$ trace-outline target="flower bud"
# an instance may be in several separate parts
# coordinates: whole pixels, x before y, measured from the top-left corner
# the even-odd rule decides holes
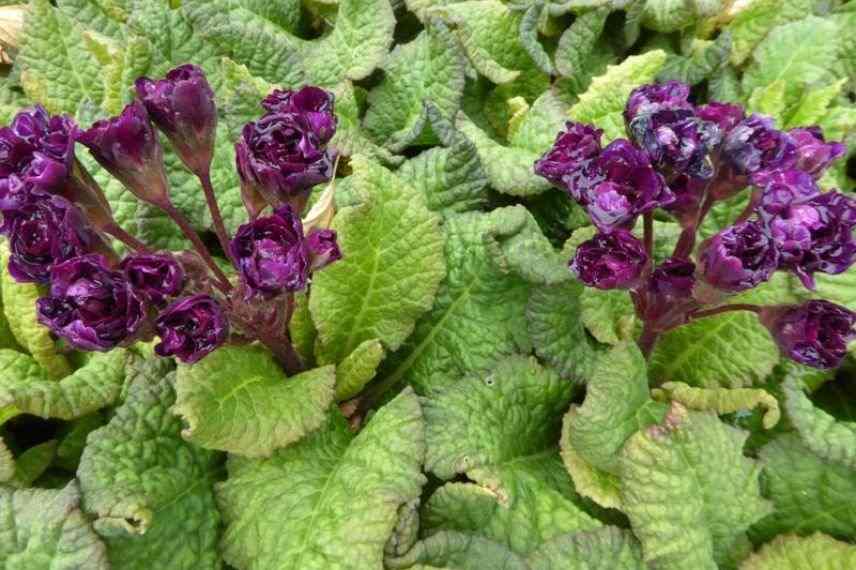
[[[579,246],[569,268],[575,276],[588,286],[606,290],[631,288],[638,284],[641,275],[648,260],[643,244],[628,231],[623,229],[619,229],[607,234],[601,232]]]
[[[334,113],[335,99],[333,94],[323,89],[313,86],[305,86],[298,90],[275,90],[263,100],[262,107],[272,113],[289,113],[302,115],[312,132],[316,135],[320,144],[327,144],[335,134],[337,126],[337,120]]]
[[[337,235],[334,230],[326,229],[319,229],[311,232],[306,239],[306,243],[310,256],[310,271],[318,270],[340,259],[342,255],[337,242]]]
[[[587,124],[567,122],[564,130],[558,134],[552,147],[535,163],[534,172],[549,181],[553,184],[570,192],[575,199],[579,200],[576,180],[581,169],[601,152],[601,142],[602,130]]]
[[[723,141],[721,154],[724,160],[737,176],[752,175],[760,172],[787,169],[793,166],[796,160],[796,146],[794,140],[786,133],[775,129],[773,119],[753,114],[734,126],[726,135]]]
[[[126,257],[120,265],[126,279],[136,294],[157,306],[163,306],[169,297],[175,297],[181,293],[184,283],[184,271],[182,267],[170,254],[139,254]]]
[[[696,108],[696,116],[703,120],[717,125],[723,134],[728,132],[745,118],[745,114],[743,108],[738,105],[713,101],[705,105],[700,106]]]
[[[259,218],[240,227],[231,243],[230,250],[240,275],[252,294],[259,294],[269,298],[286,291],[297,291],[305,288],[309,278],[310,266],[310,253],[304,238],[301,220],[288,205],[276,209],[272,215]]]
[[[710,285],[721,291],[735,293],[754,287],[770,278],[777,267],[779,256],[772,238],[759,222],[748,221],[727,228],[706,241],[701,247],[699,260],[702,278]]]
[[[110,270],[104,258],[98,255],[83,255],[53,266],[50,277],[51,283],[50,296],[37,301],[38,320],[76,348],[84,350],[107,351],[126,341],[131,340],[144,321],[145,311],[143,300],[134,293],[121,273]]]
[[[209,172],[214,152],[217,122],[217,113],[213,92],[201,68],[191,64],[186,64],[169,71],[164,79],[156,81],[144,77],[138,78],[135,84],[137,95],[145,106],[152,121],[169,139],[178,155],[191,171],[198,175]]]
[[[168,185],[165,173],[161,146],[144,105],[138,100],[126,107],[119,116],[97,122],[90,128],[78,136],[78,140],[87,147],[97,162],[122,183],[126,188],[143,201],[162,207],[169,205]]]
[[[800,305],[792,305],[768,307],[761,312],[761,321],[769,330],[782,353],[792,360],[811,367],[822,369],[834,368],[840,365],[847,352],[847,344],[855,338],[856,313],[836,304],[823,300],[813,300]]]
[[[624,115],[625,123],[629,125],[637,116],[663,109],[675,110],[680,109],[692,109],[692,105],[688,101],[690,90],[689,85],[676,81],[667,81],[660,84],[649,84],[638,87],[632,91],[625,106]]]
[[[174,356],[184,363],[191,364],[199,361],[221,345],[227,340],[229,332],[229,323],[223,310],[215,299],[207,295],[201,294],[177,300],[161,313],[156,322],[156,330],[161,339],[160,343],[155,346],[155,352],[163,357]]]
[[[803,128],[791,129],[788,133],[794,141],[796,146],[796,168],[807,173],[818,179],[830,165],[845,154],[847,146],[840,142],[826,142],[821,129],[816,126]]]

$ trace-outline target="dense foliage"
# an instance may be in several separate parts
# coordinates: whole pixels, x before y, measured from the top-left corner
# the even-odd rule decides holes
[[[0,40],[8,64],[0,88],[0,297],[0,570],[188,569],[834,570],[856,567],[856,362],[849,348],[856,320],[856,200],[851,157],[856,139],[856,4],[851,0],[570,0],[565,2],[477,0],[35,0],[0,8],[8,23]]]

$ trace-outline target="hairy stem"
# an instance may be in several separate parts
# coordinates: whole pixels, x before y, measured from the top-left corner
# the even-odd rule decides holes
[[[210,177],[210,167],[198,175],[205,197],[208,208],[211,214],[215,232],[225,255],[234,264],[230,251],[229,244],[229,238],[215,194]]]
[[[685,259],[691,254],[694,249],[698,230],[712,207],[715,201],[712,193],[706,192],[705,197],[697,213],[695,221],[684,229],[681,234],[673,252],[672,256],[681,259]]]
[[[187,219],[171,202],[160,206],[167,214],[179,227],[184,235],[190,240],[198,254],[200,255],[214,275],[216,279],[214,283],[223,293],[227,293],[233,288],[225,274],[219,267],[214,260],[209,251],[200,238]]]
[[[141,253],[148,253],[150,250],[147,245],[123,229],[113,221],[103,228],[104,232],[123,243],[131,250]]]

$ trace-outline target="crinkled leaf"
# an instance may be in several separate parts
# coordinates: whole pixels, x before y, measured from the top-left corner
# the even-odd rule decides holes
[[[788,118],[784,126],[791,128],[816,124],[823,120],[833,102],[839,95],[847,82],[846,77],[821,88],[808,88],[804,89],[798,102]]]
[[[32,356],[51,378],[61,378],[71,373],[71,367],[66,358],[58,351],[49,329],[38,322],[36,312],[36,302],[42,295],[40,289],[35,283],[17,283],[7,271],[10,255],[7,243],[3,241],[0,245],[0,294],[2,298],[2,306],[6,321],[17,343],[32,355]]]
[[[106,353],[93,353],[85,365],[58,381],[47,378],[44,372],[31,357],[8,349],[0,350],[0,407],[13,406],[22,413],[32,414],[44,418],[54,418],[68,420],[80,417],[112,404],[118,399],[125,379],[125,367],[129,352],[124,349],[118,348]]]
[[[616,509],[621,508],[620,481],[617,475],[595,467],[577,453],[573,446],[571,439],[572,428],[579,408],[572,408],[565,416],[560,444],[561,456],[566,469],[572,478],[575,488],[580,495],[589,498],[602,507]]]
[[[56,4],[66,15],[87,29],[94,30],[106,36],[117,39],[122,39],[124,35],[122,25],[127,19],[127,14],[120,0],[57,0]]]
[[[4,563],[4,568],[10,570],[109,570],[106,547],[92,529],[89,522],[80,509],[80,494],[76,482],[71,482],[63,490],[27,489],[15,490],[0,486],[0,558]]]
[[[9,483],[12,487],[23,488],[30,487],[50,466],[55,459],[57,448],[57,441],[52,439],[40,444],[33,446],[22,453],[15,459],[15,469],[14,476]]]
[[[422,101],[430,101],[444,117],[453,117],[458,110],[465,82],[465,64],[455,38],[445,25],[439,22],[429,26],[411,42],[399,45],[390,53],[384,65],[384,80],[368,94],[369,107],[364,120],[365,128],[375,140],[387,147],[396,150],[402,149],[420,137],[426,125],[426,117]]]
[[[655,398],[659,400],[669,400],[678,402],[691,409],[705,411],[710,410],[722,415],[759,407],[764,409],[763,423],[764,429],[771,429],[777,424],[780,418],[780,411],[778,402],[774,396],[762,389],[696,388],[681,382],[665,382],[655,392]]]
[[[570,567],[576,570],[646,570],[639,544],[631,534],[625,530],[610,526],[595,530],[560,536],[546,543],[530,556],[528,560],[531,570],[562,570]]]
[[[520,23],[519,31],[520,41],[527,53],[538,68],[546,74],[552,74],[554,71],[552,62],[548,53],[538,39],[538,27],[544,11],[545,3],[537,2],[531,5],[526,11]]]
[[[660,338],[650,360],[651,374],[659,382],[681,381],[695,387],[712,388],[720,387],[739,388],[760,384],[779,360],[778,350],[766,329],[759,323],[755,314],[744,312],[736,312],[698,320],[669,332]]]
[[[419,542],[403,557],[386,560],[386,567],[395,570],[426,568],[439,568],[443,570],[483,570],[487,568],[498,570],[529,570],[525,560],[512,552],[504,545],[476,535],[451,531],[443,531],[435,534]]]
[[[816,533],[807,537],[801,537],[794,535],[782,535],[763,547],[740,565],[740,570],[846,570],[856,565],[856,546],[839,541],[820,533]]]
[[[571,77],[582,72],[585,68],[585,62],[590,58],[603,31],[606,20],[610,12],[609,8],[596,8],[578,16],[562,35],[559,41],[555,56],[556,67],[560,74],[566,77]]]
[[[398,352],[389,358],[381,374],[382,382],[391,385],[404,380],[422,393],[454,381],[470,373],[492,368],[497,360],[528,346],[526,331],[520,329],[530,288],[522,278],[504,268],[501,259],[496,259],[487,246],[485,234],[505,225],[508,218],[519,217],[522,206],[497,209],[489,213],[467,213],[448,216],[443,226],[446,238],[445,255],[448,272],[440,287],[433,309],[417,323],[416,329]],[[491,239],[498,240],[499,236],[494,232]],[[519,224],[513,231],[522,229]]]
[[[632,338],[637,321],[631,299],[626,291],[621,290],[605,291],[587,287],[582,291],[580,317],[588,331],[600,342],[607,344],[616,344]]]
[[[697,84],[708,78],[728,62],[732,46],[731,37],[728,32],[724,32],[712,41],[696,40],[692,43],[689,54],[670,56],[657,77],[658,81],[677,80],[693,85]]]
[[[667,54],[661,50],[653,50],[640,55],[630,56],[617,65],[608,67],[604,74],[593,79],[587,90],[579,96],[579,100],[569,111],[571,119],[578,122],[591,123],[604,130],[605,141],[624,136],[624,123],[622,115],[629,94],[635,87],[652,81],[666,62]]]
[[[440,217],[428,210],[423,196],[394,174],[378,164],[361,157],[353,157],[354,189],[367,197],[367,201],[359,206],[343,208],[336,215],[332,227],[336,232],[344,258],[314,276],[310,308],[322,345],[323,361],[339,362],[365,340],[378,339],[390,350],[397,350],[412,331],[416,320],[431,308],[445,269],[442,253],[443,236],[439,226]]]
[[[225,346],[219,349],[195,365],[181,365],[177,372],[175,413],[181,416],[188,426],[181,434],[189,441],[205,448],[222,450],[250,457],[269,456],[275,449],[289,445],[321,426],[334,397],[335,369],[331,366],[315,369],[287,378],[269,352],[260,346],[240,347]]]
[[[357,395],[368,382],[372,380],[377,372],[378,368],[386,353],[382,343],[376,339],[372,339],[363,342],[349,355],[344,358],[336,367],[335,373],[336,377],[335,396],[337,401],[347,400]]]
[[[760,458],[764,465],[763,478],[765,494],[775,505],[775,512],[757,523],[753,528],[753,537],[762,540],[767,540],[781,533],[792,532],[803,534],[818,531],[838,536],[853,536],[856,532],[856,514],[851,507],[856,501],[856,478],[853,470],[841,465],[828,462],[818,457],[802,443],[796,434],[783,434],[764,446],[760,453]]]
[[[108,424],[90,435],[78,472],[86,512],[96,516],[95,528],[106,540],[111,563],[115,568],[140,569],[158,567],[193,570],[219,569],[221,565],[217,548],[220,518],[214,499],[213,486],[218,460],[214,453],[188,443],[181,438],[182,422],[169,411],[175,402],[174,373],[163,374],[166,368],[160,361],[148,361],[133,381],[126,399]]]
[[[724,0],[694,0],[690,2],[683,0],[645,0],[641,13],[642,22],[647,27],[660,32],[672,32],[690,26],[698,20],[716,15],[728,5]]]
[[[56,461],[57,466],[70,472],[76,472],[89,434],[104,425],[106,420],[100,412],[94,412],[68,423],[63,431],[57,448]],[[126,385],[131,380],[128,371],[128,365],[126,365]],[[120,400],[125,400],[120,395]]]
[[[485,233],[485,242],[490,255],[500,267],[517,274],[531,283],[549,285],[566,281],[569,276],[562,254],[554,249],[552,245],[543,234],[537,222],[528,210],[521,208],[509,209],[508,215],[500,219]]]
[[[747,59],[758,44],[766,37],[769,32],[778,26],[802,18],[812,10],[815,0],[754,0],[737,13],[734,19],[728,27],[733,39],[733,47],[730,59],[734,65],[740,65]]]
[[[421,472],[425,450],[422,414],[417,397],[409,389],[380,409],[356,437],[349,432],[342,417],[334,414],[325,426],[300,442],[277,452],[270,459],[256,460],[232,457],[229,463],[229,479],[217,489],[226,527],[222,548],[226,561],[240,570],[381,570],[385,544],[396,523],[399,506],[418,497],[425,479]]]
[[[770,507],[761,497],[758,483],[759,465],[741,454],[748,433],[722,423],[713,413],[690,412],[674,402],[662,424],[647,428],[629,439],[621,453],[620,470],[623,509],[630,519],[634,533],[642,543],[645,561],[651,566],[662,569],[717,570],[718,564],[731,565],[744,555],[749,546],[745,533],[749,526],[770,512]]]

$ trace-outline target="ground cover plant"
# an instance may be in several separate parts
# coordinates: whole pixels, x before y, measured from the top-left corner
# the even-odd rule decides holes
[[[853,153],[856,125],[856,3],[831,0],[593,0],[545,1],[453,0],[32,0],[27,4],[1,2],[0,177],[0,570],[99,569],[820,570],[856,569],[856,364],[852,350],[856,320],[856,203]]]

